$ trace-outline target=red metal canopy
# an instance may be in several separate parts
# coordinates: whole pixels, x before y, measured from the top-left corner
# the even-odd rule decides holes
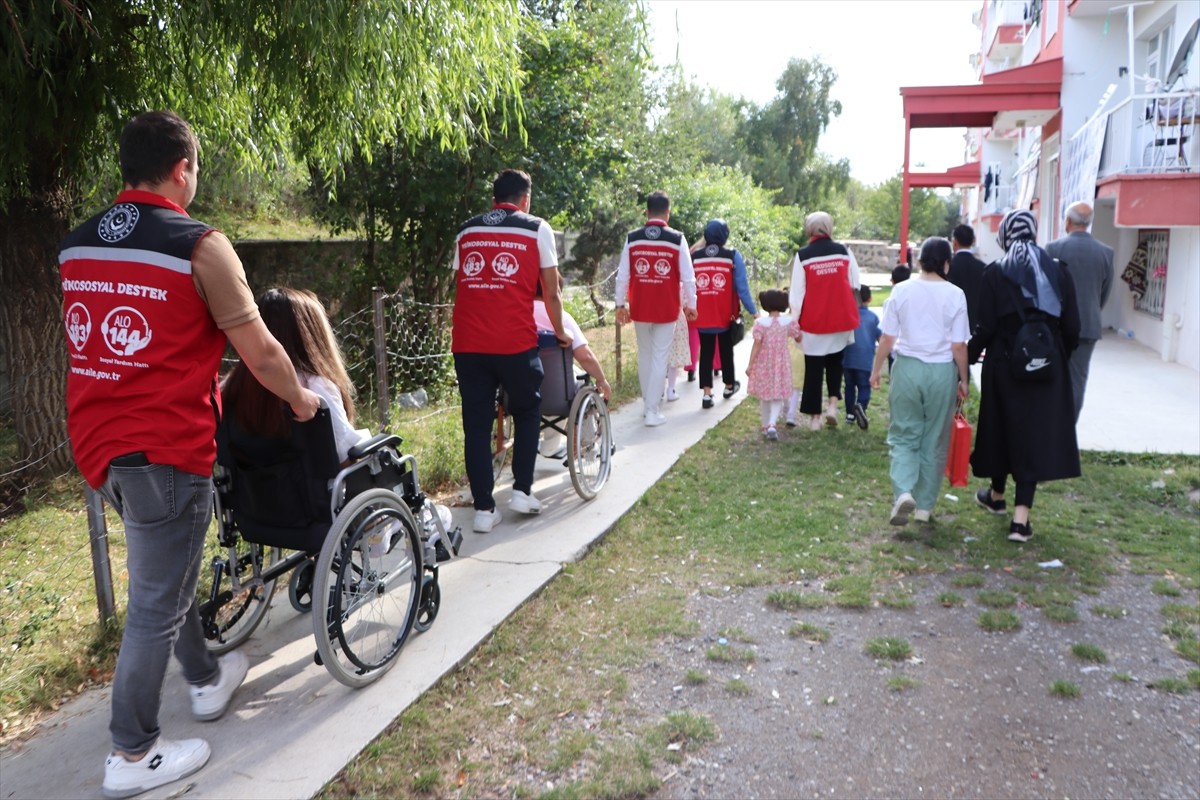
[[[981,84],[941,86],[902,87],[903,107],[910,128],[935,128],[956,127],[991,128],[996,114],[1007,111],[1053,111],[1059,108],[1063,68],[1063,60],[1059,58],[985,75]]]

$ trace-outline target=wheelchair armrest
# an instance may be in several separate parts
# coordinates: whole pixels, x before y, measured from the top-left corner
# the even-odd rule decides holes
[[[390,447],[398,451],[403,440],[399,435],[387,433],[379,433],[351,447],[347,453],[350,460],[356,461],[384,447]]]

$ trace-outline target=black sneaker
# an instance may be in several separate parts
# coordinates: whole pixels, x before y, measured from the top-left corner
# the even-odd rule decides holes
[[[984,487],[976,492],[975,499],[978,505],[993,514],[1002,515],[1007,513],[1007,505],[1005,499],[995,500],[992,499],[990,487]]]
[[[861,403],[855,403],[852,409],[852,414],[853,420],[861,430],[867,430],[869,426],[869,422]]]
[[[702,401],[702,408],[709,409],[713,408],[714,404],[714,399],[712,395],[704,395]]]
[[[695,382],[696,378],[695,370],[690,369],[686,371],[687,377],[687,382]]]
[[[723,398],[728,399],[730,398],[740,390],[741,386],[740,382],[735,380],[732,384],[725,387],[723,391]]]
[[[1010,541],[1018,543],[1025,543],[1031,540],[1033,535],[1032,526],[1028,523],[1024,524],[1015,522],[1010,522],[1010,531],[1007,538]]]

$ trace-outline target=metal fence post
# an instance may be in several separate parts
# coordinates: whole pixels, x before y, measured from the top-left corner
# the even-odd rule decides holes
[[[621,384],[622,366],[622,345],[621,331],[623,326],[614,320],[615,375],[614,386],[618,386]]]
[[[375,286],[372,290],[373,301],[374,353],[376,371],[377,393],[379,411],[380,431],[387,431],[389,423],[390,397],[388,382],[387,353],[385,336],[384,289]]]
[[[90,486],[85,485],[84,490],[92,558],[93,571],[100,621],[102,626],[108,623],[115,615],[115,603],[103,500]]]

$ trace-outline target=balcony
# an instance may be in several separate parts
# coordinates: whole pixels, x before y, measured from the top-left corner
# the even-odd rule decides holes
[[[1194,226],[1200,223],[1200,147],[1197,138],[1200,127],[1200,91],[1136,94],[1120,103],[1106,115],[1103,128],[1103,144],[1097,172],[1097,197],[1116,201],[1115,222],[1120,227],[1151,227]]]
[[[1133,95],[1123,101],[1108,113],[1102,154],[1098,174],[1100,178],[1118,174],[1156,174],[1178,172],[1196,172],[1200,156],[1196,136],[1200,115],[1200,91]]]

